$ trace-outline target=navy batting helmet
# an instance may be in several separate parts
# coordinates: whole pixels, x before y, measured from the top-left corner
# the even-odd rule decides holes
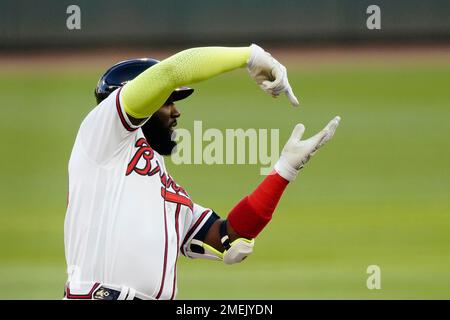
[[[111,93],[118,88],[122,86],[127,82],[131,80],[150,67],[160,62],[159,61],[151,58],[142,58],[140,59],[135,59],[127,60],[117,63],[106,71],[99,80],[95,90],[95,95],[98,104],[102,101]],[[187,97],[193,93],[194,89],[186,87],[182,87],[174,90],[167,100],[169,102],[181,100]]]

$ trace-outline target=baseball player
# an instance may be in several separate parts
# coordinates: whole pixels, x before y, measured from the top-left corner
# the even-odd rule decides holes
[[[299,105],[289,83],[286,68],[259,46],[253,44],[248,47],[207,47],[187,49],[160,62],[152,59],[140,59],[124,61],[112,67],[101,77],[95,92],[98,104],[84,119],[78,131],[69,162],[69,189],[67,211],[65,221],[65,251],[69,277],[65,286],[64,299],[132,300],[137,299],[174,299],[177,293],[176,268],[179,253],[190,258],[201,258],[222,261],[227,264],[239,263],[252,253],[255,239],[270,220],[279,200],[288,184],[295,179],[299,171],[316,151],[332,137],[340,121],[339,117],[334,118],[324,129],[309,139],[301,140],[305,127],[301,124],[296,125],[273,170],[252,193],[246,196],[222,219],[211,209],[194,203],[185,189],[177,183],[167,171],[163,156],[170,155],[176,143],[171,138],[180,114],[174,103],[189,96],[194,90],[186,86],[241,67],[246,67],[250,75],[263,90],[274,97],[285,94],[293,106]]]

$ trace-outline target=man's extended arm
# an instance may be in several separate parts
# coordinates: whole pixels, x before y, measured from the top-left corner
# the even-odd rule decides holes
[[[252,252],[253,242],[248,240],[256,237],[270,221],[273,213],[283,193],[289,182],[294,180],[298,173],[321,146],[331,139],[340,121],[340,117],[335,117],[324,129],[312,137],[306,140],[300,140],[304,132],[305,128],[302,124],[298,124],[294,129],[290,138],[284,147],[279,160],[275,165],[273,173],[265,178],[261,184],[249,195],[242,199],[230,212],[226,220],[218,220],[211,226],[205,237],[206,249],[217,255],[227,263],[234,263],[239,262]],[[234,246],[228,246],[228,250],[223,245],[224,230],[220,231],[220,227],[222,223],[226,223],[226,235],[229,239],[229,244],[235,242],[241,246],[232,252]],[[226,257],[228,251],[232,253],[232,257]],[[239,243],[240,239],[244,242]],[[244,251],[240,253],[236,251]]]
[[[194,48],[182,51],[164,60],[147,70],[125,85],[122,91],[122,103],[127,114],[136,119],[143,119],[148,117],[162,106],[175,88],[202,81],[223,73],[246,66],[251,76],[263,90],[272,95],[277,96],[284,91],[293,105],[298,105],[297,101],[288,82],[286,68],[256,44],[251,46],[230,48],[224,47],[208,47]]]

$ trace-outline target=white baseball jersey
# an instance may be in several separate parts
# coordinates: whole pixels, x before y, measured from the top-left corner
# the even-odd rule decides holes
[[[119,88],[89,113],[80,126],[69,162],[69,187],[68,204],[65,222],[65,248],[69,277],[68,282],[69,290],[74,297],[86,295],[95,283],[130,287],[150,299],[173,299],[176,294],[176,265],[179,251],[189,256],[189,241],[197,236],[205,234],[211,225],[218,217],[211,209],[207,209],[193,203],[186,191],[173,180],[166,170],[163,157],[151,148],[139,126],[132,125],[121,105]]]

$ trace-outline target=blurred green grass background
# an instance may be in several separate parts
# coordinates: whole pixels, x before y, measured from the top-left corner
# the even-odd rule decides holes
[[[291,83],[302,103],[301,109],[290,108],[286,98],[272,99],[256,87],[243,70],[224,75],[194,86],[198,92],[177,106],[183,114],[178,126],[192,129],[194,120],[203,120],[203,128],[280,128],[280,148],[297,122],[305,123],[307,137],[320,129],[336,114],[343,119],[333,140],[317,154],[286,192],[271,223],[257,240],[254,254],[241,264],[230,266],[208,261],[180,259],[178,270],[178,299],[450,299],[450,148],[450,63],[429,58],[412,61],[340,61],[292,62],[287,64]],[[5,68],[0,74],[1,110],[0,140],[2,145],[0,196],[0,299],[61,299],[65,277],[63,233],[67,186],[67,162],[80,121],[94,105],[93,88],[106,65],[56,68],[43,65],[30,68]],[[261,180],[259,165],[190,165],[176,166],[167,161],[172,175],[188,190],[195,201],[212,208],[223,215]],[[370,264],[381,267],[381,290],[368,290],[366,269]]]

